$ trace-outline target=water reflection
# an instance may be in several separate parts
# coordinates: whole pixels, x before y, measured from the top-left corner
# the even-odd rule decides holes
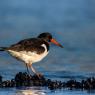
[[[31,89],[19,90],[17,91],[15,95],[46,95],[46,94],[43,90],[35,88],[36,89],[32,88]]]
[[[61,43],[63,44],[65,48],[64,49],[60,49],[56,47],[51,46],[49,55],[42,61],[36,64],[35,63],[35,68],[44,74],[45,71],[62,71],[67,70],[65,71],[81,72],[79,71],[86,72],[95,72],[95,43],[95,0],[44,0],[13,0],[0,0],[0,46],[8,46],[17,42],[20,40],[28,38],[35,37],[41,33],[42,32],[51,32],[54,37]],[[12,74],[13,75],[19,71],[25,71],[25,68],[21,63],[14,59],[9,56],[8,54],[0,52],[0,74],[2,75],[3,73],[4,77],[6,77]],[[18,68],[18,67],[22,67],[23,68]]]

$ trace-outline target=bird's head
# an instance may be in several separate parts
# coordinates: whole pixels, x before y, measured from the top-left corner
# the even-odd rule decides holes
[[[41,33],[38,37],[38,38],[42,38],[46,41],[53,43],[58,46],[62,48],[64,47],[53,38],[52,37],[51,33],[45,32],[46,33]]]

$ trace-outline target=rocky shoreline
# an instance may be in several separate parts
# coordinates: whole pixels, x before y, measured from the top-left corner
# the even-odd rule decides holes
[[[43,76],[40,77],[42,78],[38,78],[36,75],[32,75],[34,76],[28,74],[25,72],[20,72],[16,74],[14,78],[14,79],[3,81],[2,76],[0,76],[0,88],[4,88],[17,87],[27,87],[36,86],[47,87],[51,90],[61,89],[65,89],[66,88],[71,90],[75,89],[88,90],[95,90],[95,77],[90,77],[84,80],[79,81],[75,80],[72,80],[72,79],[65,82],[54,80],[48,79]]]

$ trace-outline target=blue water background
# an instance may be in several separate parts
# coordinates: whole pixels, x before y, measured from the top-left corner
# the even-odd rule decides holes
[[[71,76],[75,77],[82,76],[93,76],[95,71],[95,0],[0,0],[0,46],[9,46],[19,41],[20,40],[32,37],[37,37],[40,33],[45,32],[50,32],[57,41],[61,43],[64,47],[64,49],[58,47],[53,45],[51,45],[50,51],[47,57],[40,62],[32,64],[38,71],[43,73],[44,74],[48,77],[52,77],[52,75],[55,77],[66,77],[70,78]],[[26,69],[23,63],[18,61],[10,56],[8,53],[4,52],[0,52],[0,74],[6,79],[8,79],[14,76],[17,72],[22,71],[26,71]]]

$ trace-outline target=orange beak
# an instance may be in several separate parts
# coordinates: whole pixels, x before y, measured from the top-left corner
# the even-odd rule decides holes
[[[52,38],[51,41],[53,43],[58,46],[62,48],[65,48],[60,44],[56,41],[56,40]]]

